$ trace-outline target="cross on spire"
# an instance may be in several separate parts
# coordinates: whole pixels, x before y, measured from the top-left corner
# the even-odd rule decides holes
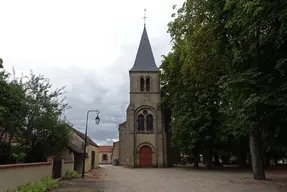
[[[144,20],[144,25],[146,25],[146,17],[147,19],[146,14],[146,9],[144,9],[144,18],[143,16]]]

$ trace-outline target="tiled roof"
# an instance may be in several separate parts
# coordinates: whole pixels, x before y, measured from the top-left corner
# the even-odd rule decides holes
[[[113,150],[113,146],[99,146],[100,152],[112,152]]]
[[[85,134],[81,132],[74,128],[71,129],[80,137],[84,140],[85,140]],[[99,147],[96,143],[87,136],[87,143],[94,146]]]

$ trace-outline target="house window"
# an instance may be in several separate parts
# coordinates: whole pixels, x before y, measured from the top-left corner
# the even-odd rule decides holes
[[[152,131],[153,129],[153,117],[150,113],[149,115],[147,115],[146,119],[147,131]]]
[[[144,131],[144,117],[141,113],[141,115],[139,115],[137,120],[138,122],[138,130],[140,131]]]
[[[144,78],[140,78],[140,91],[144,91]]]
[[[150,91],[150,78],[146,78],[146,91]]]
[[[104,161],[108,160],[108,158],[107,154],[103,154],[102,157],[103,162]]]

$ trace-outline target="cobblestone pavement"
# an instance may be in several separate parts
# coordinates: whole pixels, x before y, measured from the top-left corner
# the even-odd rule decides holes
[[[100,179],[89,179],[91,180],[82,186],[84,186],[95,189],[101,189],[105,192],[250,192],[287,192],[287,181],[286,177],[287,173],[267,173],[267,177],[273,179],[270,181],[256,181],[252,179],[251,173],[240,171],[242,172],[226,171],[215,171],[217,170],[209,171],[184,168],[148,169],[130,169],[117,166],[112,166],[106,165],[94,171],[94,175],[100,176]]]

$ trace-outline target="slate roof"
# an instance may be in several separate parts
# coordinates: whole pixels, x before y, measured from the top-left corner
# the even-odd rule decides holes
[[[149,39],[147,33],[145,25],[143,31],[141,38],[137,53],[135,61],[133,66],[130,70],[130,72],[155,72],[159,71],[158,67],[156,65],[152,50]]]
[[[76,153],[83,154],[84,153],[84,149],[80,148],[72,143],[71,142],[68,144],[68,148],[72,151]]]
[[[84,140],[85,140],[85,134],[79,131],[74,128],[71,129],[80,137]],[[87,143],[94,146],[99,147],[98,145],[87,136]]]

